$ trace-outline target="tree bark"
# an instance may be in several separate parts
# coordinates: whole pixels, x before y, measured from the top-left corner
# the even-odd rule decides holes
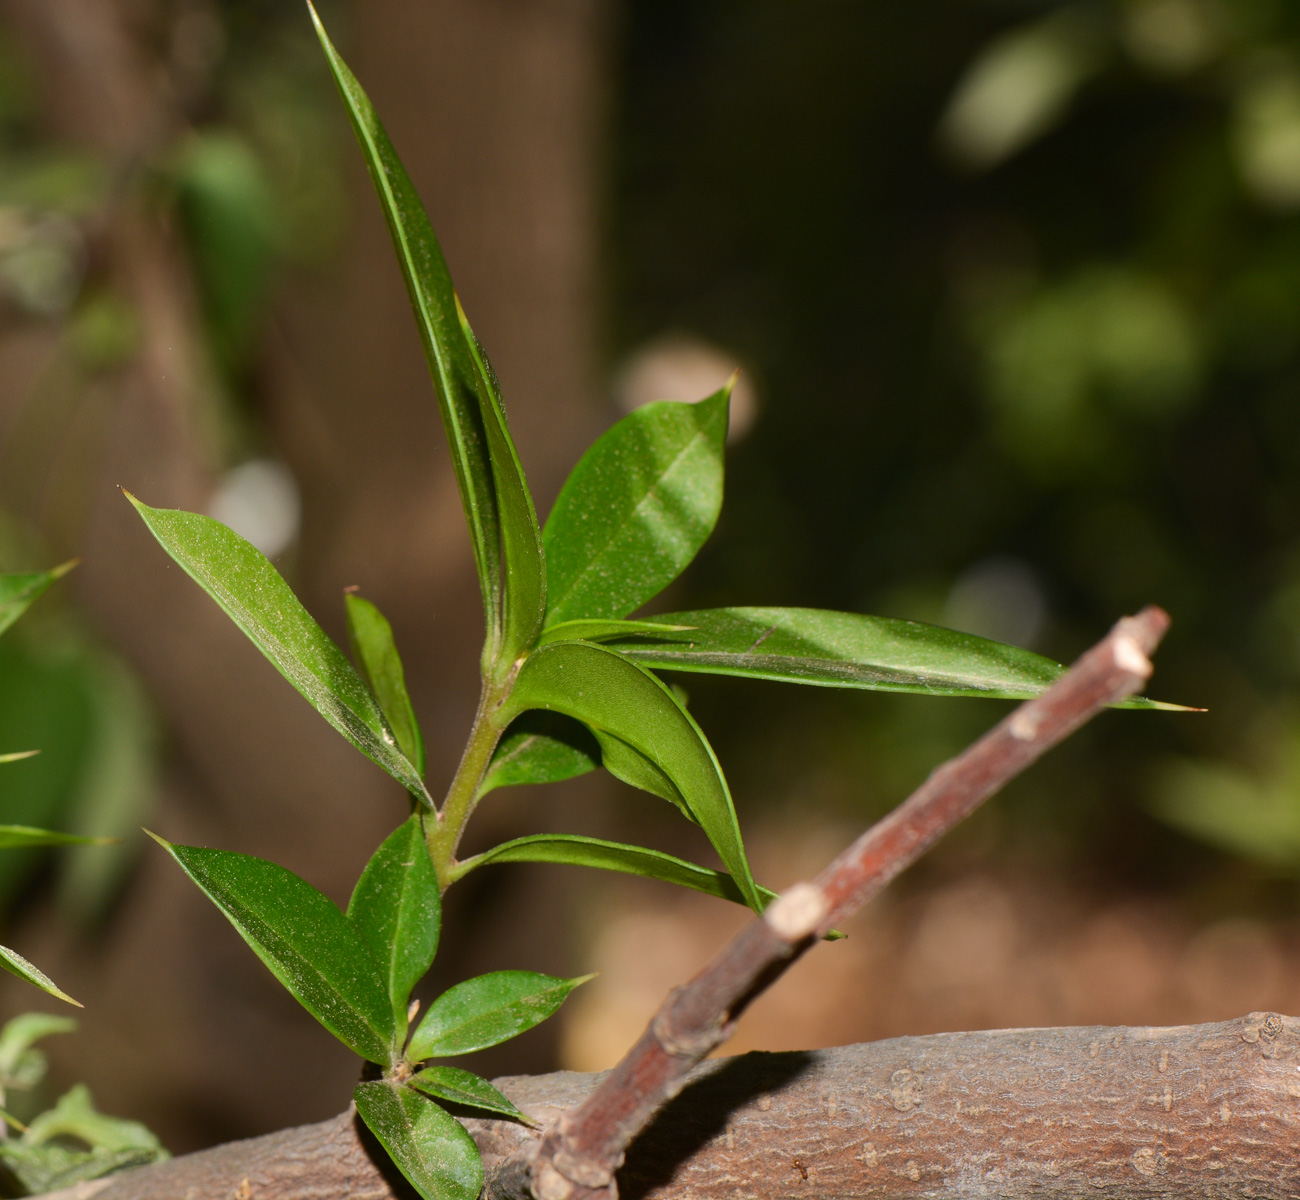
[[[802,1053],[756,1054],[707,1061],[632,1147],[617,1180],[623,1200],[706,1200],[710,1197],[888,1197],[897,1200],[949,1197],[1075,1197],[1086,1193],[1116,1200],[1271,1199],[1300,1195],[1300,1019],[1256,1012],[1236,1021],[1174,1028],[1069,1028],[938,1034]],[[407,1200],[410,1193],[348,1112],[322,1123],[227,1145],[50,1195],[50,1200]],[[496,1081],[520,1107],[546,1125],[585,1098],[602,1076],[562,1073]],[[539,1136],[524,1125],[466,1118],[488,1169],[488,1200],[502,1193],[493,1169]]]

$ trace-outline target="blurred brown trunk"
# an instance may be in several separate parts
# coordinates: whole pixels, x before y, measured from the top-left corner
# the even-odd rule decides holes
[[[173,838],[225,846],[277,859],[343,900],[367,853],[405,811],[399,791],[337,738],[154,544],[114,487],[121,483],[156,505],[204,508],[218,463],[204,420],[207,365],[184,248],[139,172],[187,128],[185,88],[167,60],[170,23],[197,4],[114,0],[0,0],[0,16],[36,63],[50,133],[105,157],[120,185],[93,233],[98,270],[141,320],[140,355],[104,385],[112,414],[77,543],[58,549],[85,557],[77,585],[83,606],[147,680],[175,742],[160,829]],[[543,506],[597,420],[591,389],[592,268],[603,39],[600,0],[372,0],[352,7],[339,39],[380,108],[443,236],[465,303],[502,376],[514,429]],[[430,787],[436,792],[451,770],[473,710],[480,617],[472,566],[430,385],[378,209],[349,145],[355,223],[333,279],[298,281],[281,302],[269,352],[273,435],[304,489],[306,526],[293,583],[329,630],[338,634],[339,588],[355,582],[391,613],[430,738]],[[147,854],[113,928],[89,950],[53,927],[25,930],[24,947],[89,1004],[78,1045],[52,1048],[108,1109],[143,1118],[175,1149],[327,1116],[349,1092],[356,1064],[289,1001],[206,901],[160,855]],[[554,891],[499,930],[474,927],[449,945],[438,968],[446,983],[472,969],[463,947],[486,943],[495,965],[567,972],[566,947],[540,931],[563,927]],[[538,1042],[529,1069],[548,1066],[548,1045]],[[6,990],[10,1012],[31,999]],[[486,915],[503,915],[504,891]]]

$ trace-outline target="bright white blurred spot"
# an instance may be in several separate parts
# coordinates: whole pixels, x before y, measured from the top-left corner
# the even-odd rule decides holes
[[[252,460],[234,468],[224,475],[209,505],[209,515],[231,528],[270,558],[274,558],[293,543],[298,534],[300,518],[300,497],[296,482],[287,467],[274,460]]]
[[[939,125],[940,141],[958,162],[975,169],[987,169],[1010,157],[1054,126],[1081,85],[1097,69],[1099,58],[1096,35],[1090,23],[1077,12],[1067,11],[993,40],[973,61],[959,82]]]
[[[1207,62],[1217,50],[1221,41],[1218,14],[1203,0],[1134,0],[1125,9],[1120,31],[1123,44],[1133,59],[1148,69],[1161,74],[1176,75],[1191,71]]]
[[[1300,77],[1290,71],[1270,73],[1252,81],[1238,94],[1235,118],[1234,143],[1242,176],[1249,190],[1266,205],[1283,210],[1300,208]]]
[[[620,409],[628,413],[652,401],[667,399],[696,402],[712,394],[725,384],[737,367],[734,356],[700,339],[684,335],[668,335],[648,343],[631,354],[617,372],[614,382],[614,397]],[[731,395],[728,441],[733,443],[746,435],[757,417],[758,405],[755,389],[747,374],[741,373]]]
[[[1010,556],[996,556],[979,561],[961,574],[953,585],[944,607],[941,624],[950,628],[1030,649],[1042,630],[1047,614],[1046,600],[1038,576],[1028,564]]]

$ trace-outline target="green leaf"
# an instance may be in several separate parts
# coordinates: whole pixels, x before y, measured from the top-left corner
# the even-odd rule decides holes
[[[106,1115],[96,1109],[89,1089],[83,1084],[77,1084],[64,1094],[52,1108],[40,1114],[32,1120],[23,1136],[24,1145],[32,1146],[41,1145],[56,1137],[75,1138],[92,1147],[112,1152],[131,1150],[148,1152],[156,1157],[168,1157],[156,1135],[140,1122]]]
[[[641,606],[669,585],[693,559],[715,526],[722,502],[724,449],[731,382],[697,405],[664,400],[639,408],[607,431],[586,452],[562,487],[543,533],[549,580],[548,627],[579,618],[619,618]]]
[[[172,844],[150,833],[173,856],[192,880],[209,896],[272,973],[325,1028],[366,1059],[388,1067],[396,1057],[397,1025],[382,968],[359,934],[337,906],[305,880],[272,862],[238,853]]]
[[[422,734],[407,691],[403,666],[395,645],[391,625],[375,605],[352,591],[344,593],[349,641],[363,673],[376,697],[400,748],[422,779],[426,770],[426,754]]]
[[[19,1074],[19,1065],[32,1050],[36,1042],[51,1035],[75,1032],[79,1025],[75,1019],[38,1012],[29,1012],[15,1017],[8,1021],[0,1032],[0,1087],[8,1088],[15,1085],[15,1076]]]
[[[353,1092],[358,1114],[423,1200],[476,1200],[484,1182],[481,1162],[477,1146],[461,1124],[432,1101],[406,1087],[386,1081],[371,1081],[358,1084]]]
[[[496,490],[504,562],[503,639],[499,657],[504,669],[510,670],[518,656],[532,646],[545,618],[547,584],[543,546],[534,503],[507,426],[497,378],[457,299],[457,313],[478,372],[479,398]]]
[[[488,626],[487,658],[508,668],[530,644],[544,613],[546,588],[541,543],[531,499],[505,421],[494,376],[459,307],[445,258],[419,197],[363,89],[331,43],[315,11],[309,4],[316,30],[353,125],[397,253],[434,384],[471,533]]]
[[[659,880],[743,905],[747,902],[730,876],[723,872],[696,865],[660,851],[577,835],[532,835],[500,844],[481,854],[462,861],[456,871],[456,879],[483,865],[516,862],[540,862],[582,866]],[[776,894],[760,886],[759,891],[766,905]]]
[[[406,1011],[411,990],[432,964],[438,947],[441,919],[441,901],[439,883],[428,850],[422,821],[415,813],[383,842],[366,866],[354,890],[347,911],[347,918],[382,968],[393,1007],[399,1042],[404,1038],[407,1022]]]
[[[501,1043],[533,1027],[554,1013],[573,989],[590,979],[591,975],[567,979],[527,971],[498,971],[471,979],[448,990],[433,1002],[410,1041],[406,1055],[412,1061],[470,1053]]]
[[[634,787],[669,801],[691,821],[697,821],[681,793],[667,773],[648,757],[612,734],[597,729],[594,734],[600,747],[602,765],[616,778]]]
[[[662,615],[655,620],[692,626],[692,632],[668,636],[634,637],[609,643],[626,657],[650,668],[754,677],[823,686],[909,692],[933,695],[1024,699],[1037,695],[1064,673],[1065,668],[1039,654],[972,635],[911,621],[813,609],[744,607],[702,610]],[[1180,707],[1138,698],[1122,706],[1173,709]]]
[[[540,711],[524,712],[512,722],[498,745],[490,766],[479,788],[480,797],[499,787],[562,781],[597,769],[601,764],[600,748],[590,730],[580,723],[559,713]]]
[[[0,825],[0,850],[11,850],[24,846],[105,846],[117,841],[117,838],[84,837],[75,833],[59,833],[52,829],[34,829],[29,825]]]
[[[402,752],[373,693],[333,642],[309,614],[265,555],[212,517],[182,511],[152,508],[126,493],[164,549],[212,597],[277,669],[350,743],[432,807],[432,802],[415,766]]]
[[[30,962],[9,947],[0,946],[0,967],[57,998],[78,1007],[84,1006],[64,992],[47,976]]]
[[[630,620],[577,619],[548,627],[538,639],[538,646],[561,641],[581,641],[600,642],[616,639],[624,639],[642,635],[662,636],[689,631],[690,627],[666,624],[654,621]]]
[[[71,561],[49,571],[0,574],[0,634],[5,631],[58,579],[69,572],[76,565],[76,561]]]
[[[748,865],[731,797],[717,760],[699,727],[662,682],[641,667],[604,646],[577,642],[556,644],[536,650],[524,663],[506,706],[516,711],[532,708],[555,710],[582,721],[592,728],[615,736],[645,756],[671,780],[754,910],[761,911],[761,901]]]
[[[39,754],[40,750],[30,750],[28,751],[12,752],[0,754],[0,764],[12,763],[24,760],[35,756]]]
[[[530,1121],[511,1101],[490,1083],[471,1072],[453,1067],[440,1065],[426,1068],[414,1075],[409,1081],[409,1085],[436,1099],[483,1110],[525,1122]]]
[[[12,1140],[0,1144],[0,1157],[22,1186],[24,1195],[44,1195],[125,1170],[146,1165],[168,1157],[165,1151],[152,1151],[138,1148],[113,1151],[101,1148],[86,1151],[51,1142],[33,1146]]]

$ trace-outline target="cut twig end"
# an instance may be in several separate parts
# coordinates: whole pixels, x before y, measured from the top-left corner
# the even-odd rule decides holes
[[[763,914],[764,919],[776,934],[787,942],[796,942],[810,936],[817,931],[829,912],[829,901],[823,889],[814,883],[802,882],[794,885],[772,902]]]

